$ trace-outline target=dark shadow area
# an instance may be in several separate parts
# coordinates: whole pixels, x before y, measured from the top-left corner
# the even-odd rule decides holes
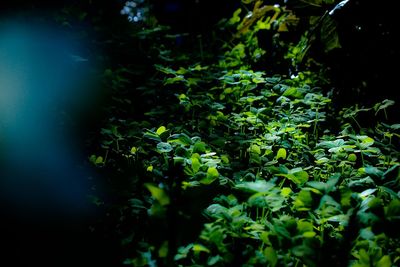
[[[398,65],[400,58],[399,48],[396,41],[400,33],[397,21],[397,10],[391,1],[379,1],[365,0],[359,1],[353,0],[335,15],[335,19],[338,25],[338,30],[340,41],[342,48],[329,53],[326,59],[327,64],[331,69],[332,81],[337,91],[337,104],[345,106],[354,103],[363,103],[370,105],[385,99],[392,99],[399,103],[400,99],[400,95],[397,87]]]

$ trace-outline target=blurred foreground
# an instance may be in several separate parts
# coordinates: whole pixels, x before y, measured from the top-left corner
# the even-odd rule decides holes
[[[69,266],[86,264],[100,266],[102,261],[107,267],[104,257],[95,256],[94,252],[101,254],[101,244],[89,231],[89,223],[95,216],[94,206],[87,200],[92,186],[89,182],[92,174],[85,164],[86,157],[80,147],[80,141],[74,138],[75,132],[74,128],[94,101],[94,81],[90,79],[91,62],[82,55],[86,49],[83,44],[77,44],[64,32],[45,24],[23,23],[10,20],[0,24],[0,197],[2,220],[0,225],[3,231],[2,242],[5,249],[0,265],[5,266],[26,266],[34,264],[41,266]]]

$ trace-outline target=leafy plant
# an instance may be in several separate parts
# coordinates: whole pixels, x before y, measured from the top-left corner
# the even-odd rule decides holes
[[[165,55],[179,55],[178,49],[169,44],[170,36],[162,29],[149,33],[142,33],[141,38],[157,41],[157,50],[152,76],[139,88],[148,104],[142,117],[119,119],[111,112],[107,124],[101,131],[102,137],[99,152],[90,157],[90,161],[100,168],[108,168],[117,173],[127,171],[129,179],[128,187],[124,189],[124,204],[117,208],[128,225],[121,233],[125,235],[124,244],[130,248],[125,264],[133,266],[319,266],[337,264],[341,266],[390,266],[398,264],[400,257],[398,245],[400,234],[395,226],[398,222],[400,197],[399,153],[397,144],[400,126],[376,119],[374,127],[364,127],[357,117],[364,112],[377,117],[393,104],[389,99],[370,108],[349,107],[339,112],[333,108],[326,77],[308,67],[297,68],[302,61],[312,61],[307,51],[314,40],[316,30],[321,31],[326,50],[340,47],[327,7],[335,8],[336,1],[300,1],[325,12],[310,22],[309,30],[297,35],[299,43],[274,40],[283,53],[273,66],[257,69],[253,67],[267,51],[261,48],[257,34],[262,31],[272,31],[278,35],[299,26],[299,17],[286,6],[267,5],[260,1],[242,1],[253,8],[244,18],[241,10],[236,11],[225,28],[235,30],[234,38],[226,42],[217,59],[191,50],[174,61]],[[287,66],[285,58],[293,61],[289,65],[296,67],[295,73],[281,73],[278,68]],[[118,77],[108,77],[115,81],[116,88],[128,86]]]

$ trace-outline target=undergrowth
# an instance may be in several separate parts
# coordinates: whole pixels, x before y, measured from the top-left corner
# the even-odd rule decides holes
[[[400,263],[400,232],[397,226],[400,222],[400,177],[399,150],[400,124],[389,123],[386,119],[393,102],[386,100],[371,107],[352,106],[338,111],[331,99],[329,84],[323,73],[307,68],[287,74],[274,74],[273,66],[261,71],[252,67],[264,53],[255,38],[257,31],[275,29],[276,33],[284,31],[296,20],[293,14],[275,6],[271,7],[252,22],[239,17],[239,11],[226,23],[225,29],[236,28],[241,36],[226,42],[223,49],[216,53],[205,49],[190,52],[162,49],[155,53],[154,74],[138,90],[146,103],[143,116],[139,118],[119,118],[112,114],[101,130],[102,139],[98,151],[90,157],[90,161],[101,169],[111,171],[112,185],[119,184],[117,205],[108,208],[117,216],[116,229],[126,250],[125,264],[130,266],[394,266]],[[299,54],[309,32],[296,44],[283,44],[279,49],[286,49],[286,61],[295,71],[300,59],[303,63],[308,54]],[[139,37],[157,41],[157,47],[167,47],[171,36],[161,28],[157,31],[138,32]],[[108,73],[107,80],[125,86],[124,71]],[[119,97],[117,85],[114,100],[119,109],[134,104],[129,100]],[[253,12],[261,12],[261,7],[256,2]],[[369,119],[367,128],[360,117]],[[101,199],[95,198],[95,202],[101,205]]]

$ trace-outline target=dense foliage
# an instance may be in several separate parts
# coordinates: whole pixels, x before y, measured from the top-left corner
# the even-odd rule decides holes
[[[339,110],[332,100],[332,92],[325,64],[318,61],[318,50],[331,51],[341,47],[333,14],[347,3],[320,1],[302,1],[301,9],[290,9],[291,0],[287,6],[270,5],[261,1],[246,1],[229,19],[221,21],[213,34],[195,36],[171,33],[168,27],[159,26],[154,18],[133,21],[140,24],[133,38],[148,45],[144,50],[154,66],[152,73],[136,90],[141,93],[138,99],[130,99],[126,91],[134,71],[123,67],[105,70],[105,83],[113,89],[113,103],[108,110],[108,119],[101,130],[101,144],[89,160],[111,178],[109,184],[118,200],[108,202],[97,195],[93,201],[99,205],[105,204],[115,217],[114,224],[126,251],[125,264],[135,266],[390,266],[399,264],[400,252],[398,247],[400,235],[397,225],[400,217],[400,170],[398,145],[400,125],[389,122],[394,101],[386,100],[367,107],[356,104]],[[130,114],[131,106],[136,104],[144,115]]]
[[[31,0],[29,8],[42,10],[38,21],[49,20],[66,30],[76,42],[88,42],[92,48],[81,60],[88,59],[96,68],[91,69],[93,76],[102,78],[98,91],[105,92],[89,114],[81,117],[80,131],[85,134],[88,163],[97,171],[91,178],[90,200],[99,213],[97,222],[91,221],[89,239],[95,236],[110,243],[109,249],[98,251],[94,248],[92,265],[102,264],[100,254],[108,253],[127,266],[396,266],[400,264],[400,167],[400,125],[396,121],[396,104],[388,92],[397,73],[381,60],[398,57],[398,50],[392,42],[395,29],[383,11],[376,15],[373,1],[298,0],[276,1],[247,0],[237,1],[176,0],[162,1],[133,0],[128,2],[87,0],[53,3],[57,8],[54,13],[50,5]],[[30,12],[20,12],[22,20],[30,18]]]

